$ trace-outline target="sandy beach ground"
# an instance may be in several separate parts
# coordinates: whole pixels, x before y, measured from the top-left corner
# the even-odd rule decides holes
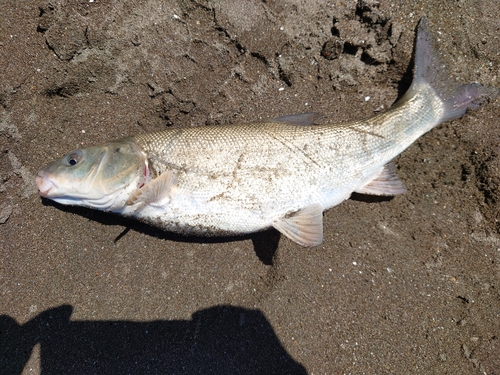
[[[40,198],[34,182],[38,169],[71,150],[138,133],[185,126],[215,126],[314,111],[338,122],[364,118],[387,109],[410,86],[415,28],[421,16],[426,16],[448,69],[457,80],[499,86],[500,2],[492,0],[428,1],[384,1],[258,0],[30,1],[6,0],[0,2],[0,374],[500,374],[500,162],[499,99],[429,132],[395,160],[399,175],[409,192],[391,199],[353,198],[324,213],[324,242],[316,248],[302,248],[273,231],[232,239],[183,238],[133,221],[97,211],[62,206]]]

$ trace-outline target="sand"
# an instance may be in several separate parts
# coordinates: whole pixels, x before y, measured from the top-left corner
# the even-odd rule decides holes
[[[429,132],[394,161],[408,192],[392,199],[353,198],[324,213],[324,242],[316,248],[302,248],[273,231],[233,239],[184,238],[103,212],[61,206],[39,197],[34,182],[38,169],[69,151],[129,135],[171,127],[219,125],[314,111],[338,122],[367,117],[386,109],[410,86],[415,28],[420,17],[426,15],[452,77],[460,81],[499,86],[500,2],[492,0],[430,1],[284,1],[230,0],[58,1],[45,2],[4,0],[0,8],[0,374],[500,374],[500,138],[498,124],[500,99]]]

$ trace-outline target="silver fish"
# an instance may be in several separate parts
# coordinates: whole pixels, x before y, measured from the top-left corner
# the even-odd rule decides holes
[[[395,175],[392,160],[422,135],[441,123],[462,116],[468,108],[474,108],[498,95],[499,89],[473,84],[459,85],[449,78],[435,55],[428,32],[427,20],[423,18],[419,23],[416,44],[413,82],[407,93],[388,111],[365,120],[337,124],[311,125],[312,114],[292,115],[262,122],[235,125],[177,128],[121,139],[102,145],[74,151],[40,170],[36,179],[40,195],[63,204],[85,206],[129,216],[166,230],[186,234],[209,235],[229,235],[249,233],[273,227],[290,239],[303,246],[316,246],[323,241],[322,212],[344,201],[354,192],[381,195],[393,195],[405,192],[404,186]]]

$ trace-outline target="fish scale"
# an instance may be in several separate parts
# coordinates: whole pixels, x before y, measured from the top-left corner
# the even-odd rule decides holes
[[[383,114],[366,121],[357,121],[340,125],[331,124],[308,126],[301,126],[268,122],[239,125],[231,125],[183,129],[182,134],[175,130],[136,136],[135,140],[155,168],[163,171],[169,168],[176,172],[179,178],[178,188],[182,191],[179,203],[186,204],[186,194],[196,201],[191,212],[184,208],[184,214],[177,213],[174,221],[194,224],[197,220],[191,216],[199,216],[203,204],[203,215],[200,219],[219,229],[220,234],[253,232],[264,224],[268,228],[276,219],[314,203],[319,203],[325,209],[335,206],[368,181],[389,161],[397,155],[435,123],[435,117],[429,116],[430,124],[422,124],[422,114],[401,106],[390,116]],[[432,108],[432,96],[422,95],[411,105],[415,107]],[[408,132],[409,124],[418,121],[423,126]],[[170,205],[179,210],[175,194]],[[238,217],[244,218],[243,223],[239,222]]]

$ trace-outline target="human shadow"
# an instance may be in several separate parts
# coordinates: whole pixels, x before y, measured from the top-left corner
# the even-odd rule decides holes
[[[269,322],[260,311],[224,305],[201,310],[193,314],[191,320],[162,320],[145,322],[131,321],[71,321],[72,306],[64,305],[45,311],[21,326],[9,315],[0,315],[0,375],[21,374],[34,346],[39,343],[41,347],[41,375],[84,374],[227,374],[307,374],[305,368],[288,354],[281,344]]]

